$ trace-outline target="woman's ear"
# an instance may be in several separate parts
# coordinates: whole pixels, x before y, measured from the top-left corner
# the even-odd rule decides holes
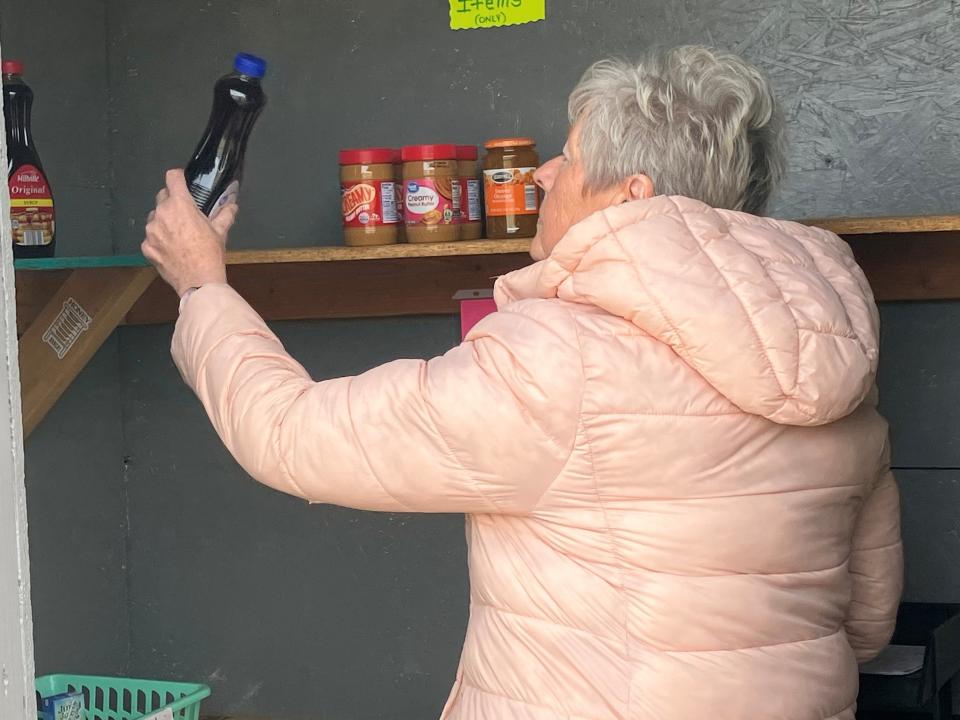
[[[626,189],[627,201],[643,199],[646,199],[654,196],[654,188],[652,180],[649,176],[642,174],[630,176],[627,180],[627,185]]]
[[[627,178],[617,187],[615,195],[611,204],[621,204],[637,200],[650,198],[654,196],[654,188],[652,180],[647,175],[641,174],[637,174]]]

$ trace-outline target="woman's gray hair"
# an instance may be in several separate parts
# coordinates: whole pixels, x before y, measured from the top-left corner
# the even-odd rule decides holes
[[[783,123],[767,79],[760,71],[737,56],[698,46],[684,46],[651,54],[635,64],[615,59],[599,61],[589,68],[569,98],[570,126],[579,125],[580,155],[585,166],[586,190],[605,190],[635,173],[650,176],[657,194],[689,196],[715,207],[761,214],[785,169],[785,143]]]

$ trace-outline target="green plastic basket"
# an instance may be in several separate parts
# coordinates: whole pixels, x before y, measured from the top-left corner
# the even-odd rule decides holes
[[[76,675],[56,674],[36,678],[35,686],[38,696],[47,697],[67,692],[82,691],[85,697],[86,720],[140,720],[151,717],[160,712],[169,710],[170,714],[164,713],[161,718],[171,717],[175,720],[199,720],[200,702],[210,695],[210,688],[202,684]]]

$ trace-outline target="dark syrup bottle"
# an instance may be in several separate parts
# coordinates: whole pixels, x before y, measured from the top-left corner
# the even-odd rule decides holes
[[[55,213],[52,192],[33,140],[31,125],[31,113],[34,93],[22,78],[23,63],[11,59],[0,64],[3,81],[3,108],[5,120],[8,163],[8,183],[10,198],[14,258],[53,257],[55,248]]]
[[[247,142],[255,122],[267,101],[260,82],[266,71],[266,63],[263,59],[241,52],[235,59],[233,72],[219,79],[215,85],[213,103],[207,127],[185,171],[186,181],[190,192],[200,210],[209,217],[214,216],[219,209],[236,198],[242,177],[243,163]]]

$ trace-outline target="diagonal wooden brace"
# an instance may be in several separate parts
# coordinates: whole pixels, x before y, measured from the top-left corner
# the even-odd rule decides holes
[[[150,267],[76,268],[52,297],[20,338],[19,351],[24,437],[31,433],[156,277],[156,271]]]

